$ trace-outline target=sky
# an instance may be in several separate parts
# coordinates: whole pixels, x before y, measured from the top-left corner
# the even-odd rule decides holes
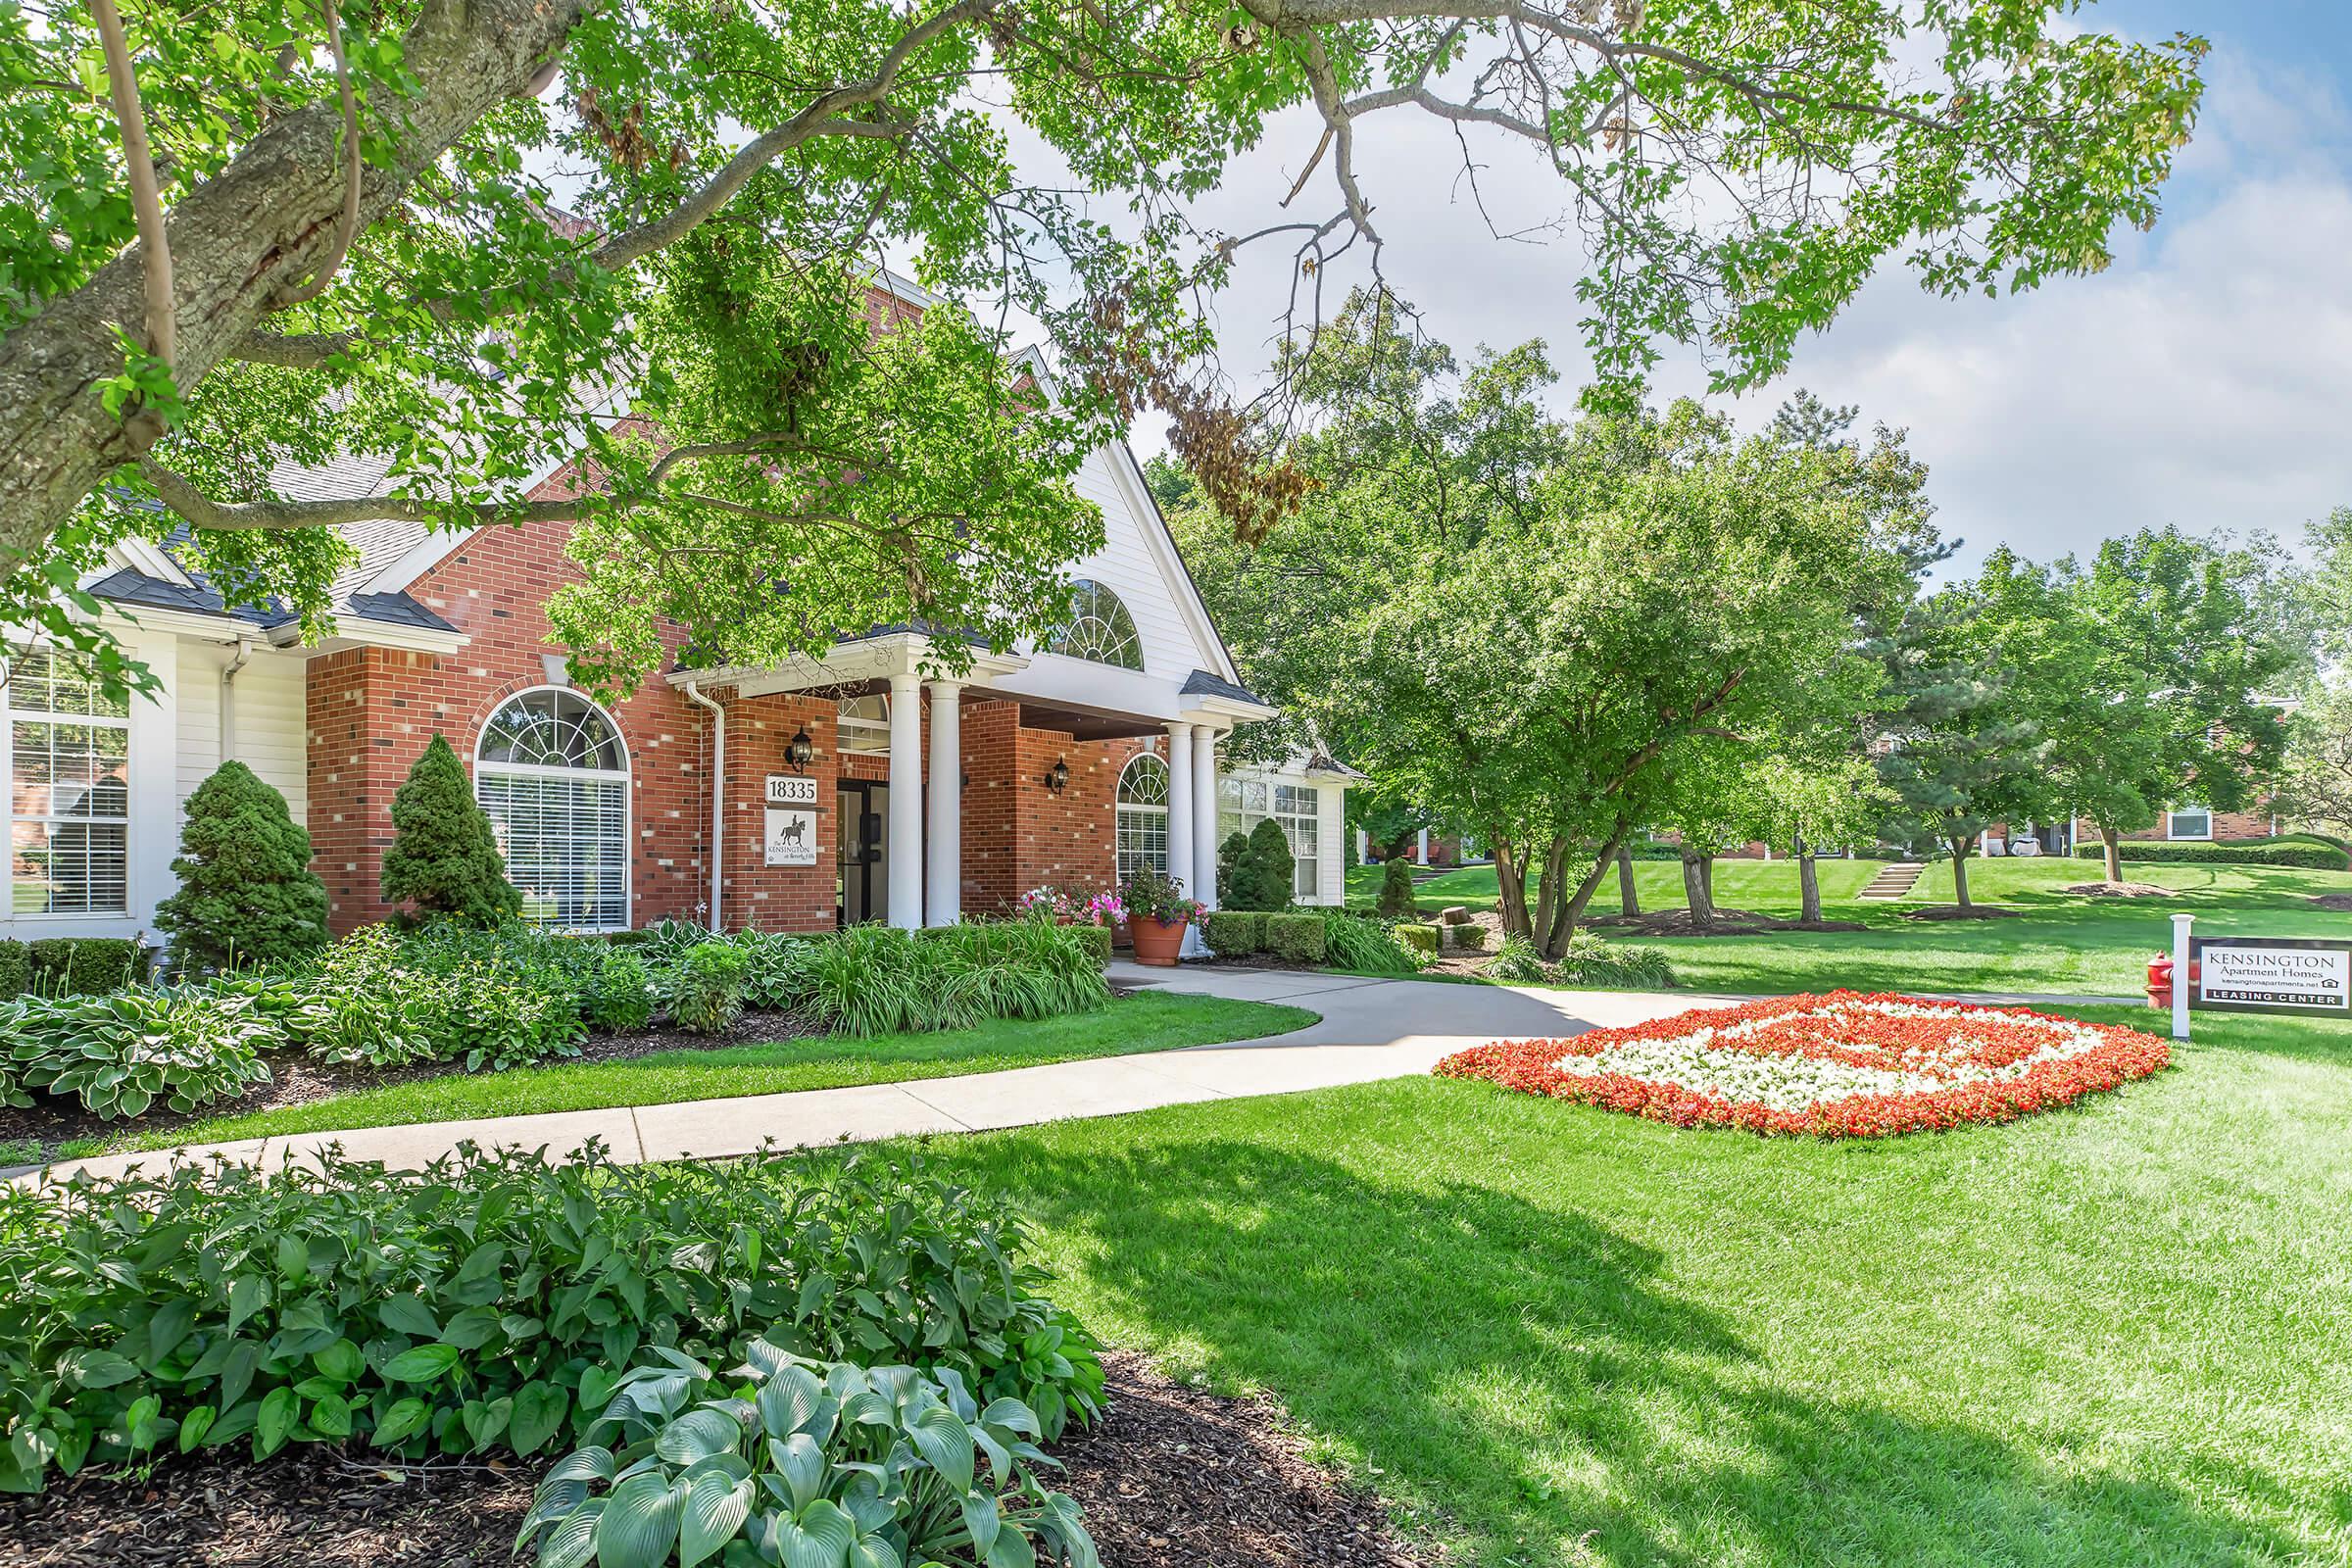
[[[2127,233],[2114,265],[2097,276],[2056,278],[2027,296],[1951,301],[1925,294],[1899,265],[1885,268],[1830,330],[1801,342],[1788,377],[1722,406],[1752,427],[1796,386],[1907,432],[1911,451],[1929,465],[1939,527],[1966,542],[1951,569],[1966,569],[2000,542],[2039,560],[2087,549],[2106,536],[2170,522],[2196,533],[2269,531],[2293,544],[2306,523],[2352,498],[2352,0],[2102,0],[2078,14],[2080,24],[2152,40],[2185,28],[2211,39],[2205,106],[2151,234]],[[1458,179],[1459,149],[1447,128],[1402,110],[1365,122],[1359,158],[1388,246],[1383,269],[1436,335],[1461,349],[1544,338],[1564,372],[1563,411],[1585,367],[1573,289],[1582,257],[1572,238],[1541,243],[1495,239]],[[1287,273],[1282,256],[1269,247],[1250,260],[1219,307],[1223,362],[1238,376],[1263,365]],[[1199,216],[1255,227],[1295,177],[1316,132],[1304,119],[1234,168]],[[1478,143],[1489,209],[1539,219],[1561,209],[1556,184],[1533,155],[1499,139]],[[1662,397],[1703,390],[1695,354],[1671,347],[1655,382]]]

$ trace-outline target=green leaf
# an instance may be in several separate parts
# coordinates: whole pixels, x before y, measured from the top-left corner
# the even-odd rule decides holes
[[[383,1301],[377,1311],[378,1320],[388,1329],[418,1339],[435,1340],[440,1337],[440,1326],[432,1313],[418,1298],[407,1296],[394,1296]]]
[[[335,1343],[315,1353],[312,1360],[321,1375],[347,1385],[357,1382],[365,1370],[365,1358],[359,1347],[348,1339],[338,1339]]]
[[[786,1441],[769,1440],[768,1450],[771,1466],[784,1483],[787,1502],[796,1510],[805,1507],[824,1493],[828,1462],[823,1451],[808,1434],[796,1433]]]
[[[677,1538],[683,1489],[674,1489],[665,1477],[658,1474],[641,1474],[622,1482],[610,1496],[594,1530],[594,1546],[599,1568],[662,1568]]]
[[[583,1503],[578,1510],[557,1525],[540,1543],[536,1568],[584,1568],[597,1554],[597,1530],[607,1505],[605,1499],[597,1498]]]
[[[228,1298],[228,1332],[234,1334],[240,1325],[269,1303],[270,1297],[270,1282],[257,1275],[240,1275],[231,1282]]]
[[[281,1386],[270,1391],[263,1399],[256,1419],[254,1452],[256,1459],[266,1458],[282,1446],[292,1431],[300,1412],[300,1399],[290,1387]]]
[[[371,1440],[375,1446],[389,1448],[398,1446],[423,1428],[431,1413],[432,1407],[425,1399],[412,1396],[399,1400],[384,1411],[376,1423]]]
[[[70,1353],[66,1360],[66,1372],[70,1379],[85,1389],[100,1390],[125,1383],[140,1375],[137,1366],[122,1355],[105,1349],[83,1348]]]
[[[781,1548],[784,1568],[843,1568],[858,1532],[850,1517],[829,1499],[819,1498],[794,1517],[777,1516],[774,1535]]]
[[[385,1364],[382,1374],[387,1381],[406,1383],[431,1383],[446,1375],[460,1360],[462,1352],[454,1347],[435,1344],[415,1347],[398,1354]]]
[[[1035,1551],[1026,1536],[1016,1526],[1006,1525],[996,1538],[991,1548],[981,1559],[988,1568],[1036,1568]]]
[[[822,1383],[805,1367],[789,1365],[779,1368],[761,1389],[755,1401],[765,1434],[779,1440],[816,1427],[818,1414],[830,1403]],[[813,1432],[814,1437],[829,1436],[829,1432]]]
[[[713,1454],[731,1449],[742,1438],[742,1427],[734,1418],[713,1409],[699,1408],[685,1412],[662,1429],[655,1441],[655,1452],[668,1464],[684,1467]]]
[[[965,1527],[971,1538],[971,1546],[974,1554],[985,1558],[992,1549],[1001,1530],[1001,1517],[996,1497],[986,1493],[972,1490],[959,1498],[960,1510]]]
[[[216,1411],[212,1405],[197,1405],[182,1416],[178,1440],[179,1451],[184,1454],[191,1452],[197,1447],[213,1425],[216,1417]]]
[[[971,1491],[974,1477],[974,1444],[967,1426],[944,1405],[933,1404],[923,1409],[906,1427],[906,1435],[921,1457],[942,1475],[954,1493],[960,1494]]]
[[[354,1425],[352,1409],[347,1400],[340,1396],[331,1394],[318,1399],[313,1406],[309,1416],[309,1423],[322,1438],[341,1439],[351,1435]]]
[[[679,1568],[693,1568],[736,1539],[749,1515],[755,1492],[750,1480],[733,1480],[718,1472],[708,1472],[695,1478],[683,1502],[678,1550]]]
[[[508,1431],[509,1445],[519,1454],[527,1455],[535,1452],[563,1428],[569,1406],[570,1394],[563,1388],[533,1379],[515,1391]]]

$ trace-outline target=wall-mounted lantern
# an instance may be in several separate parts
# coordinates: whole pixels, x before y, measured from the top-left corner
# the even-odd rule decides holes
[[[1059,794],[1067,789],[1069,773],[1065,760],[1058,759],[1044,775],[1042,781],[1049,793]]]
[[[814,756],[813,742],[803,725],[785,746],[785,759],[796,772],[804,772]]]

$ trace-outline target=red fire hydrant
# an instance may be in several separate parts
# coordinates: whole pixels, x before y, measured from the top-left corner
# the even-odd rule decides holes
[[[2174,961],[2170,955],[2160,955],[2150,960],[2147,966],[2147,980],[2146,989],[2151,1006],[2169,1010],[2173,1003],[2172,992]],[[2193,987],[2200,977],[2201,963],[2192,958],[2189,968],[2189,983]]]

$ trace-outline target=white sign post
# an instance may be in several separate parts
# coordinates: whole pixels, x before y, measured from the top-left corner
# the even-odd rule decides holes
[[[2176,913],[2172,917],[2174,935],[2172,980],[2172,1038],[2186,1042],[2190,1037],[2189,1013],[2190,1009],[2192,946],[2190,934],[2193,917],[2190,913]]]

